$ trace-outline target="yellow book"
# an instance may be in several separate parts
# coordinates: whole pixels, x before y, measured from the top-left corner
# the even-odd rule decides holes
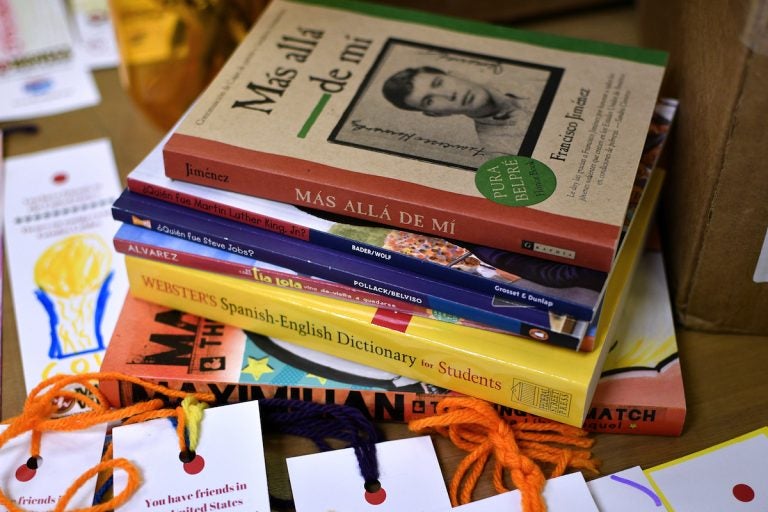
[[[145,259],[126,256],[126,264],[132,293],[139,298],[269,336],[278,338],[363,364],[566,423],[579,426],[583,424],[629,288],[628,284],[641,254],[663,179],[664,170],[656,170],[652,175],[614,265],[595,332],[595,350],[588,352],[566,350],[518,337],[420,317],[412,317],[377,308]]]

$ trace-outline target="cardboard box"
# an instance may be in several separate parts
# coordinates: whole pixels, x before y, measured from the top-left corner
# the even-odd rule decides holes
[[[768,277],[755,275],[758,263],[768,228],[768,75],[768,0],[714,0],[707,2],[639,0],[638,8],[642,45],[667,50],[670,54],[668,74],[663,93],[681,99],[670,147],[669,173],[662,202],[662,226],[677,322],[688,328],[709,331],[760,334],[768,334],[768,283]]]

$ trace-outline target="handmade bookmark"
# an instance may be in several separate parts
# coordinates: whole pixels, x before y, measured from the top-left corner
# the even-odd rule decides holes
[[[662,512],[666,511],[661,499],[640,467],[636,466],[626,470],[591,480],[587,484],[591,493],[601,512]]]
[[[264,428],[283,433],[305,437],[313,441],[321,452],[286,459],[295,512],[326,512],[330,510],[423,511],[439,511],[449,504],[444,483],[431,440],[426,437],[380,443],[380,436],[372,422],[358,410],[349,406],[330,404],[319,404],[294,400],[269,399],[261,401]]]
[[[569,469],[583,470],[596,475],[599,462],[591,457],[590,447],[593,443],[584,430],[555,422],[510,424],[499,416],[496,410],[488,402],[470,397],[449,397],[438,403],[436,416],[413,421],[409,425],[410,429],[417,432],[435,432],[449,438],[455,445],[468,453],[457,468],[449,486],[451,502],[455,506],[472,502],[472,493],[487,463],[494,458],[493,483],[498,494],[509,490],[504,480],[507,471],[514,487],[520,490],[521,507],[524,512],[546,510],[542,493],[546,479],[561,476]],[[540,464],[550,469],[546,475]]]
[[[259,413],[259,402],[253,401],[212,408],[185,398],[181,413],[161,418],[113,428],[113,456],[129,459],[139,468],[144,482],[126,503],[117,509],[122,511],[149,510],[156,512],[192,512],[218,510],[246,510],[250,512],[268,512],[270,508]],[[114,480],[114,489],[122,489],[126,482],[124,474],[116,473]],[[151,414],[142,419],[148,420]]]
[[[99,140],[8,158],[5,167],[5,229],[7,260],[25,384],[28,391],[44,380],[56,374],[78,374],[98,371],[128,287],[122,257],[114,251],[110,240],[117,226],[111,216],[111,205],[121,188],[110,142],[106,139]]]
[[[581,473],[576,472],[547,480],[543,490],[543,498],[547,512],[605,512],[598,508]],[[511,512],[523,512],[521,501],[521,495],[519,489],[500,494],[457,507],[451,510],[458,512],[496,512],[500,511]]]
[[[747,512],[768,510],[768,426],[644,471],[662,501],[670,511],[731,511],[735,510]]]
[[[92,504],[96,490],[96,474],[92,473],[75,489],[70,489],[77,476],[85,474],[100,461],[105,441],[106,423],[82,430],[37,432],[28,430],[12,438],[11,426],[5,425],[0,426],[0,494],[0,509],[34,511],[64,510],[57,507],[65,495],[68,509],[82,509]]]
[[[375,443],[379,469],[379,476],[376,483],[366,482],[359,469],[359,463],[352,448],[348,448],[289,458],[287,462],[293,497],[297,512],[325,512],[329,510],[382,511],[444,511],[450,509],[450,503],[432,441],[427,435],[411,438]]]

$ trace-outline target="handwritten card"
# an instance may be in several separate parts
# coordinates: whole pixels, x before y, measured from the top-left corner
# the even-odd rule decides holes
[[[409,438],[377,443],[376,451],[380,475],[381,489],[374,492],[366,491],[357,459],[352,448],[334,450],[314,454],[288,458],[287,463],[293,498],[297,512],[363,512],[367,511],[384,512],[442,512],[450,509],[450,502],[431,438],[427,436]]]
[[[670,511],[680,512],[687,511],[731,511],[735,510],[747,512],[768,510],[768,426],[706,449],[646,470],[646,474],[664,503]]]
[[[623,471],[592,480],[587,483],[590,491],[601,512],[662,512],[666,511],[661,499],[656,493],[642,469],[636,466]]]
[[[111,240],[119,224],[111,217],[111,205],[121,190],[118,173],[109,140],[100,140],[9,158],[5,166],[5,229],[8,267],[25,383],[28,391],[45,379],[57,374],[76,374],[99,371],[104,352],[118,317],[128,287],[123,258],[113,248]]]
[[[97,104],[100,100],[99,91],[89,69],[74,47],[63,2],[47,0],[2,0],[0,11],[0,61],[3,65],[0,69],[0,121],[26,119],[56,114]]]
[[[216,510],[266,512],[270,511],[258,401],[252,401],[206,409],[200,427],[200,437],[194,459],[184,462],[180,458],[180,450],[175,428],[170,419],[161,419],[113,428],[113,445],[115,457],[124,457],[137,465],[142,475],[143,483],[136,494],[118,510],[136,512],[202,512]],[[127,482],[127,475],[122,472],[115,472],[114,492],[122,492]]]
[[[547,480],[543,493],[548,512],[598,512],[598,509],[590,493],[582,474],[578,472]],[[458,512],[522,512],[521,495],[519,490],[513,490],[508,492],[456,507],[450,510]]]
[[[104,448],[106,425],[102,424],[81,431],[65,432],[44,432],[41,439],[40,456],[36,468],[29,466],[31,433],[27,432],[12,439],[0,448],[0,481],[4,494],[23,510],[34,512],[50,511],[75,480],[86,471],[99,463]],[[81,509],[91,506],[96,492],[96,476],[80,487],[69,503],[67,510]],[[6,429],[7,425],[0,425],[0,433]],[[0,505],[0,511],[8,510]]]

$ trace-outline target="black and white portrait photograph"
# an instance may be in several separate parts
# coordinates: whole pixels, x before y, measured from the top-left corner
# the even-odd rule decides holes
[[[564,69],[549,66],[394,39],[389,39],[330,137],[330,142],[473,170],[488,159],[502,155],[531,156]]]

